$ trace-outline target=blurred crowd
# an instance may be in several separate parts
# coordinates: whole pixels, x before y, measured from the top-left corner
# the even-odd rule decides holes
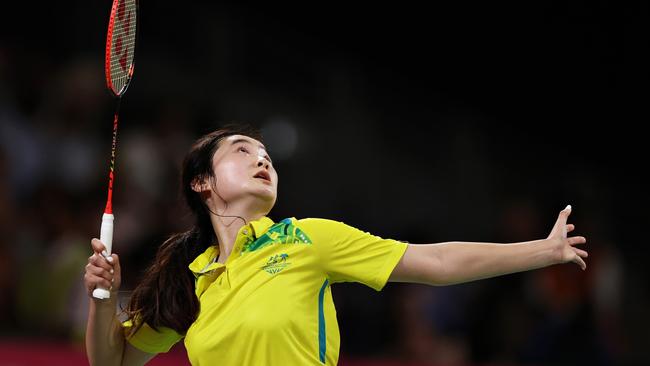
[[[198,85],[195,94],[164,96],[165,81],[136,73],[132,88],[124,97],[118,141],[114,200],[115,220],[114,251],[121,256],[123,273],[122,297],[125,302],[159,245],[168,235],[186,229],[190,222],[179,196],[179,166],[185,152],[196,137],[231,120],[244,120],[261,128],[279,170],[279,200],[270,217],[277,221],[285,217],[323,217],[342,221],[378,235],[421,244],[453,240],[511,242],[543,238],[563,205],[572,204],[578,234],[588,236],[588,271],[570,264],[454,286],[437,287],[409,284],[388,284],[380,294],[357,284],[340,284],[333,287],[342,336],[341,357],[444,365],[493,364],[539,364],[592,365],[641,364],[650,360],[645,330],[650,323],[644,313],[648,309],[647,272],[626,250],[633,244],[613,215],[615,189],[596,164],[579,155],[575,176],[553,188],[548,181],[534,182],[548,165],[542,156],[528,166],[503,145],[521,148],[516,131],[506,139],[501,133],[510,127],[490,126],[477,109],[442,98],[435,103],[445,112],[426,117],[429,127],[377,119],[383,108],[371,92],[375,85],[352,63],[329,60],[310,66],[325,78],[306,82],[302,73],[282,89],[250,81],[259,76],[272,86],[273,76],[252,73],[245,78],[236,72],[237,56],[221,62],[230,72],[209,74],[231,89],[210,96]],[[101,53],[71,54],[64,62],[36,57],[19,47],[14,39],[0,44],[0,300],[0,341],[22,339],[55,340],[83,344],[88,298],[81,283],[92,237],[97,237],[106,194],[114,102],[104,87]],[[179,66],[161,63],[149,67],[159,74],[172,75]],[[199,80],[209,70],[184,70],[186,83]],[[533,139],[524,157],[534,157],[533,149],[544,148],[544,141]],[[156,59],[154,51],[140,58],[143,65]],[[547,159],[562,156],[563,150],[552,144],[553,153]],[[382,179],[369,181],[371,173]]]

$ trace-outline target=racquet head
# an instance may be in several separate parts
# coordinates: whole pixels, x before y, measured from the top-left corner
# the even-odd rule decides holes
[[[134,53],[136,37],[137,13],[138,5],[136,0],[114,0],[113,3],[108,28],[106,45],[105,66],[106,80],[108,88],[116,97],[121,97],[125,92],[130,82],[133,75],[134,63]]]

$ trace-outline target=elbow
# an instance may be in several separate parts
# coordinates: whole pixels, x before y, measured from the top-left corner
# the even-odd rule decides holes
[[[444,286],[450,284],[448,280],[447,270],[444,265],[444,262],[441,255],[441,248],[435,245],[427,245],[422,247],[425,251],[416,257],[418,263],[415,267],[419,270],[415,271],[415,272],[411,282],[424,284],[432,286]]]
[[[406,252],[391,274],[389,281],[394,282],[415,283],[433,286],[442,286],[450,284],[448,280],[448,275],[441,254],[441,248],[435,244],[420,244],[418,245],[410,244]]]
[[[427,267],[428,269],[426,279],[428,284],[432,286],[446,286],[456,283],[453,278],[453,269],[449,267],[449,263],[446,263],[443,257],[443,249],[441,246],[437,246],[434,251],[433,249],[427,257],[429,263]]]
[[[427,276],[426,280],[429,285],[434,286],[445,286],[451,284],[449,280],[444,266],[442,261],[438,258],[434,258],[429,268],[430,270]]]

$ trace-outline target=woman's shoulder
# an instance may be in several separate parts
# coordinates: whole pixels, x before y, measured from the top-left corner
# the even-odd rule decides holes
[[[292,221],[294,225],[303,230],[310,232],[320,232],[330,234],[355,228],[341,221],[336,220],[332,219],[312,217],[303,218],[299,218],[291,217]]]
[[[318,226],[334,226],[343,224],[344,223],[334,220],[325,218],[309,217],[303,218],[299,218],[291,217],[293,223],[297,225]]]
[[[341,225],[344,225],[337,221],[329,219],[313,217],[299,218],[292,217],[284,220],[290,220],[292,228],[288,229],[294,234],[299,237],[304,238],[304,241],[319,246],[329,242],[341,232]]]

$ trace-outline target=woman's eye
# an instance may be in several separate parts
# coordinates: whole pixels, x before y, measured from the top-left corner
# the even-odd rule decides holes
[[[237,150],[240,151],[244,151],[242,152],[248,153],[248,151],[245,147],[241,147]]]

